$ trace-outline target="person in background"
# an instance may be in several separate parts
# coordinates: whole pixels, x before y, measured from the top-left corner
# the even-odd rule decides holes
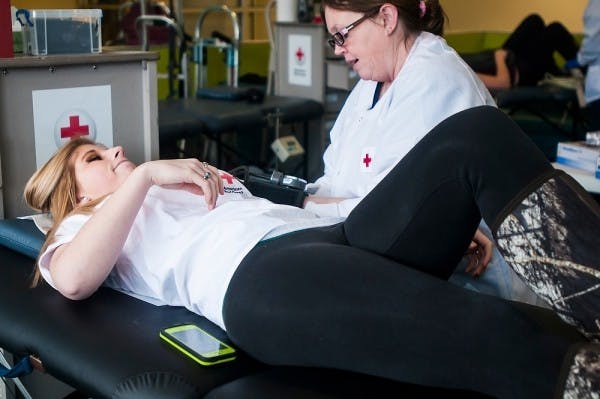
[[[534,86],[548,74],[557,75],[564,75],[564,71],[556,65],[553,53],[557,52],[566,60],[572,60],[577,53],[578,47],[572,34],[559,22],[553,22],[547,25],[539,14],[531,14],[526,17],[511,34],[500,49],[481,51],[483,52],[462,54],[463,57],[490,90],[502,90],[517,86]]]
[[[583,19],[584,25],[584,35],[581,47],[576,57],[567,61],[566,65],[566,69],[582,68],[586,69],[584,88],[586,106],[585,108],[589,131],[600,131],[600,0],[589,0],[585,10]]]

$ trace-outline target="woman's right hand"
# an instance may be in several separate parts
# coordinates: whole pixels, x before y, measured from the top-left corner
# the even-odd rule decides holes
[[[137,167],[141,169],[151,185],[158,185],[167,188],[185,190],[195,194],[204,195],[208,208],[212,209],[215,207],[218,195],[224,193],[224,189],[223,182],[220,176],[220,172],[217,168],[206,163],[193,158],[188,159],[176,159],[149,161]]]

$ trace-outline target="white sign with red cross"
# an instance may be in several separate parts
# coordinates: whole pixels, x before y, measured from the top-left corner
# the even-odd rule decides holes
[[[43,90],[34,90],[32,94],[36,158],[36,163],[38,168],[44,164],[65,142],[76,137],[86,137],[94,141],[110,147],[113,143],[112,109],[111,102],[111,89],[109,85],[99,86]]]
[[[312,86],[312,79],[311,70],[312,60],[311,35],[288,35],[288,83],[292,85],[307,86]]]

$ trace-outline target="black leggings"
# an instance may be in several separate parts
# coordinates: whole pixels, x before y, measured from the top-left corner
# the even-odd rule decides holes
[[[565,334],[544,327],[545,323],[557,320],[551,312],[540,311],[545,320],[531,316],[530,307],[464,290],[439,278],[449,276],[466,249],[482,216],[494,228],[508,211],[507,204],[526,195],[524,189],[553,170],[545,157],[509,118],[493,107],[480,107],[459,113],[443,122],[419,142],[373,191],[357,207],[343,224],[301,231],[261,243],[247,255],[234,275],[225,298],[223,314],[227,330],[232,340],[249,354],[267,363],[344,369],[417,384],[474,390],[500,397],[551,397],[564,355],[570,344],[582,338],[565,327]]]

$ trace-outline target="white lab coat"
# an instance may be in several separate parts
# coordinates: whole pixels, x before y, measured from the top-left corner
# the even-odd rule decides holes
[[[313,184],[319,187],[315,194],[319,196],[347,198],[336,204],[316,204],[309,202],[306,208],[322,216],[347,216],[366,194],[370,192],[419,140],[441,121],[462,110],[481,105],[496,105],[485,86],[455,51],[447,45],[444,38],[423,31],[416,40],[404,65],[388,90],[371,109],[377,82],[360,80],[351,92],[330,133],[330,144],[324,154],[324,175]]]

